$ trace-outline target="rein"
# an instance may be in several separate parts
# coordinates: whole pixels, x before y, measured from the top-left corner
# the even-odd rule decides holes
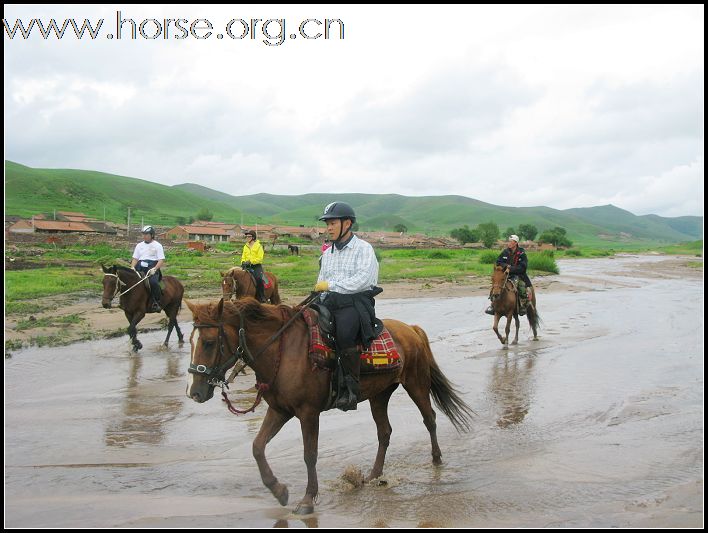
[[[300,304],[300,309],[277,331],[259,349],[254,356],[247,345],[245,329],[245,319],[242,311],[237,311],[239,315],[238,344],[237,348],[232,352],[228,337],[225,330],[226,325],[221,320],[217,323],[195,324],[192,334],[199,328],[218,328],[219,359],[225,356],[224,349],[226,343],[227,352],[231,354],[225,362],[217,366],[211,367],[204,365],[196,365],[191,362],[188,369],[189,373],[205,375],[208,379],[207,384],[214,386],[222,386],[222,401],[226,402],[229,411],[235,414],[243,414],[254,411],[257,405],[261,402],[263,394],[269,390],[277,378],[283,347],[284,338],[282,334],[304,311],[314,300],[319,294],[313,293]],[[257,395],[254,403],[251,408],[244,411],[236,409],[231,403],[225,391],[228,387],[228,380],[225,380],[225,372],[240,360],[246,365],[254,368],[256,360],[280,336],[281,341],[276,362],[275,373],[271,384],[260,382],[257,377],[256,385]]]
[[[133,285],[123,292],[120,292],[122,287],[127,285],[127,283],[123,282],[117,274],[107,273],[103,272],[105,276],[111,276],[117,278],[116,289],[114,293],[112,298],[115,298],[116,296],[120,297],[126,294],[135,287],[142,283],[146,278],[140,276],[140,274],[136,272],[139,278],[139,281]]]

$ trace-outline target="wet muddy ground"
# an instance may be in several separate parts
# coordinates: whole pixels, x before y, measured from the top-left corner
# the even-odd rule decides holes
[[[648,276],[642,265],[659,265],[666,257],[628,257],[559,262],[562,274],[551,281],[567,289],[538,293],[538,307],[543,321],[538,342],[532,341],[528,322],[522,322],[519,344],[504,350],[492,331],[484,297],[391,299],[377,302],[377,315],[417,324],[426,329],[439,365],[477,414],[470,433],[459,435],[438,409],[438,434],[444,465],[432,465],[429,438],[417,409],[402,389],[395,392],[388,407],[393,431],[382,482],[355,488],[341,478],[346,469],[369,470],[376,453],[376,429],[366,402],[355,412],[328,411],[321,416],[318,467],[321,493],[315,514],[301,518],[290,513],[305,491],[306,476],[299,423],[292,419],[265,450],[274,473],[290,488],[290,505],[281,508],[262,483],[250,449],[266,407],[246,416],[232,416],[217,398],[200,405],[184,396],[190,345],[159,350],[165,332],[141,333],[144,350],[131,354],[127,337],[80,343],[64,347],[21,350],[5,361],[5,525],[11,527],[378,527],[453,526],[464,527],[700,527],[703,523],[703,274]],[[241,409],[252,405],[254,376],[239,376],[229,395]]]

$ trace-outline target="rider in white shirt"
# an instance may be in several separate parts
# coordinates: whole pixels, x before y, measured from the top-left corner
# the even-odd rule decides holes
[[[164,249],[162,245],[154,239],[155,235],[155,231],[153,227],[148,225],[142,229],[143,241],[137,244],[134,251],[131,263],[131,267],[140,272],[144,273],[148,276],[153,300],[150,312],[161,312],[160,304],[161,292],[159,285],[159,281],[162,276],[160,269],[163,265],[165,261]]]

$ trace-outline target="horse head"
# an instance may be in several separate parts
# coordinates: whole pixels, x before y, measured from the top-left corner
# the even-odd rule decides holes
[[[220,272],[222,279],[222,296],[225,301],[234,301],[242,296],[242,294],[244,283],[243,279],[238,279],[242,277],[244,271],[237,269],[235,267],[224,273]]]
[[[492,274],[492,287],[491,296],[492,302],[499,299],[504,290],[508,276],[506,273],[505,269],[498,265],[496,265]]]
[[[226,328],[223,319],[223,311],[224,301],[222,297],[217,306],[210,304],[193,304],[185,299],[185,302],[193,314],[194,328],[190,338],[191,350],[191,358],[188,373],[188,382],[186,393],[188,397],[199,403],[205,402],[213,397],[215,385],[225,382],[225,373],[236,361],[230,361],[237,356],[233,348],[239,344],[236,335],[235,328]]]
[[[186,395],[196,401],[202,403],[212,398],[215,386],[226,386],[226,372],[240,360],[253,368],[255,357],[271,343],[266,343],[254,357],[250,352],[246,343],[250,335],[246,328],[246,322],[261,324],[265,321],[269,322],[269,328],[276,328],[281,320],[280,309],[263,305],[253,298],[245,298],[232,303],[221,299],[218,303],[194,304],[185,300],[193,315],[194,328],[190,338],[191,350],[191,357]],[[268,332],[267,328],[256,327],[256,334]]]
[[[102,270],[104,274],[103,281],[103,285],[102,304],[103,308],[110,309],[111,307],[111,303],[116,294],[120,291],[120,285],[116,266],[108,267],[102,265]]]

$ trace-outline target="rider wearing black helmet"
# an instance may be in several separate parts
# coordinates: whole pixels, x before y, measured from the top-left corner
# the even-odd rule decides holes
[[[367,348],[375,337],[374,330],[374,296],[382,291],[376,285],[378,281],[378,263],[372,246],[352,233],[352,226],[356,220],[355,212],[349,204],[342,202],[333,202],[326,206],[319,220],[327,222],[327,232],[332,246],[323,253],[320,271],[315,291],[320,293],[320,304],[328,308],[335,320],[336,338],[336,350],[341,371],[337,395],[334,406],[345,411],[357,408],[359,389],[360,351],[358,343]]]
[[[161,244],[154,239],[155,235],[155,231],[152,226],[148,225],[142,228],[143,241],[137,244],[134,251],[131,263],[131,267],[140,272],[144,273],[149,277],[152,299],[153,301],[149,312],[160,312],[161,308],[159,304],[161,296],[161,291],[159,285],[159,281],[162,276],[160,269],[163,265],[165,261],[164,249]]]

